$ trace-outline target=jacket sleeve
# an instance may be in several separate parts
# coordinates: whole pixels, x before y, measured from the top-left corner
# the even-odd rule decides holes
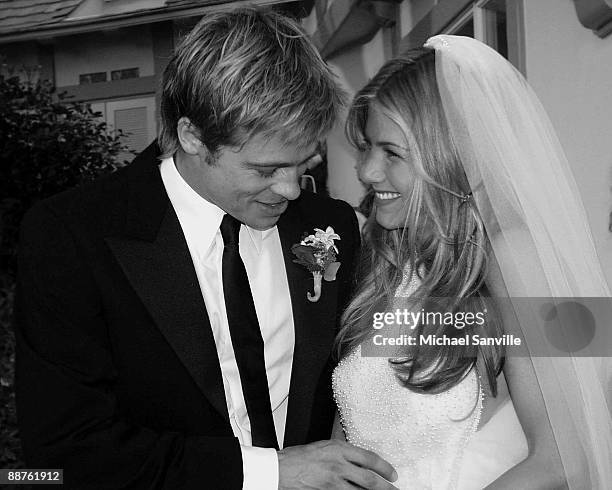
[[[18,419],[27,467],[64,469],[64,488],[89,489],[241,489],[243,476],[240,446],[236,438],[192,436],[177,432],[157,431],[130,423],[119,415],[113,387],[118,377],[108,339],[108,330],[101,305],[101,298],[92,272],[69,230],[48,207],[40,203],[26,215],[21,228],[15,313],[16,317],[17,361],[16,367]]]

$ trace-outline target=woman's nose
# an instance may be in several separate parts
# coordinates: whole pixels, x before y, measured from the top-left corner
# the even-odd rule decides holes
[[[358,174],[361,181],[367,184],[372,184],[379,183],[385,180],[384,163],[378,158],[370,152],[363,156],[358,170]]]

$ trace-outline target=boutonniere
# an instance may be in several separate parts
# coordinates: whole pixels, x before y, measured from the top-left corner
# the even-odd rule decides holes
[[[305,235],[301,242],[293,245],[291,249],[296,258],[292,262],[305,266],[312,273],[314,282],[314,294],[307,292],[307,297],[309,301],[314,302],[320,300],[322,279],[329,281],[334,281],[341,262],[336,261],[338,250],[334,243],[334,240],[340,240],[340,236],[336,234],[330,225],[325,231],[317,228],[314,229],[315,234]]]

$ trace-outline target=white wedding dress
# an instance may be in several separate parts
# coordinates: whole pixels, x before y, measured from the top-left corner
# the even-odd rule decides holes
[[[527,456],[527,443],[511,399],[507,396],[484,426],[479,426],[483,405],[486,401],[474,368],[462,381],[446,392],[431,395],[415,393],[401,386],[387,358],[361,356],[360,347],[339,362],[333,374],[333,387],[342,425],[348,442],[376,453],[392,464],[399,474],[399,480],[394,484],[402,490],[423,489],[454,489],[467,490],[483,488]],[[416,280],[405,277],[396,296],[407,296],[418,287]]]

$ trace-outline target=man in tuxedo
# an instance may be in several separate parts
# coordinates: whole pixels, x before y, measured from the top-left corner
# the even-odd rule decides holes
[[[34,206],[22,223],[17,300],[17,396],[21,434],[28,467],[63,468],[66,488],[217,489],[361,488],[392,489],[393,468],[374,454],[329,438],[334,412],[330,388],[330,354],[340,310],[347,298],[359,237],[354,213],[346,203],[301,192],[297,181],[308,165],[317,161],[316,146],[333,125],[342,100],[331,73],[295,23],[277,14],[250,9],[207,15],[179,45],[163,76],[160,137],[129,166],[95,183],[60,194]],[[308,270],[293,262],[291,246],[312,230],[331,226],[340,235],[338,261],[342,262],[335,281],[327,282],[317,303],[306,299],[314,278]]]

